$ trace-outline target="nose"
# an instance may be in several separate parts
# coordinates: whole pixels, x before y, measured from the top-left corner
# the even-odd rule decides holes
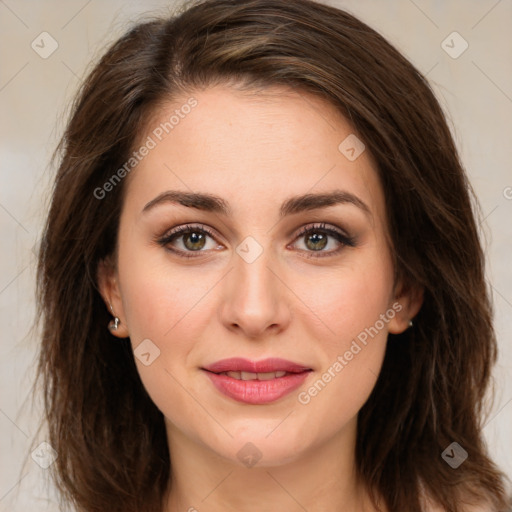
[[[221,305],[219,311],[221,321],[227,329],[252,339],[261,339],[270,334],[275,335],[288,327],[291,318],[290,309],[289,294],[282,275],[273,263],[269,250],[265,250],[256,260],[249,263],[237,254],[234,254],[234,268],[227,274]]]

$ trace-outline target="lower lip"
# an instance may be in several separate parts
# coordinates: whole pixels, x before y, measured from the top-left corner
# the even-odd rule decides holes
[[[222,394],[240,402],[251,404],[267,404],[273,402],[290,393],[301,385],[310,373],[309,371],[287,375],[282,377],[264,381],[254,380],[250,380],[246,381],[235,379],[226,375],[221,375],[206,371],[208,376],[214,385]]]

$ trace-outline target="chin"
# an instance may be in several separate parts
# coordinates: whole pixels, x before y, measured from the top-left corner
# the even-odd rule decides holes
[[[228,440],[224,437],[223,442],[210,447],[221,456],[238,465],[248,467],[272,467],[285,465],[296,461],[310,446],[304,436],[304,430],[296,427],[285,429],[283,425],[276,428],[279,423],[274,421],[272,428],[268,428],[268,422],[253,421],[252,424],[238,430],[234,428],[230,431],[234,437]]]

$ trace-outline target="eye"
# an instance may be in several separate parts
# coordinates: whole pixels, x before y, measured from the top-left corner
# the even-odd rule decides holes
[[[181,256],[186,257],[194,257],[194,252],[197,253],[203,252],[221,247],[215,241],[212,231],[203,225],[184,225],[178,227],[167,233],[162,237],[158,239],[158,243],[173,252],[177,253]]]
[[[338,228],[332,227],[327,227],[325,223],[321,223],[310,226],[305,226],[296,236],[296,241],[303,241],[303,248],[298,249],[307,253],[307,257],[321,257],[333,255],[338,253],[346,246],[355,247],[355,242],[354,238],[346,234]]]
[[[173,229],[156,240],[160,245],[182,257],[188,258],[200,256],[204,252],[224,247],[217,243],[215,235],[206,225],[184,225]],[[355,247],[355,239],[334,226],[328,228],[324,222],[302,228],[295,238],[294,246],[299,241],[303,241],[303,248],[299,247],[299,251],[305,253],[305,257],[322,257],[336,255],[346,246]]]

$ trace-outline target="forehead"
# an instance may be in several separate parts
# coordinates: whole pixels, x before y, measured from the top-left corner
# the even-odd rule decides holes
[[[140,139],[140,145],[147,143],[151,148],[130,174],[126,199],[141,209],[150,200],[167,189],[207,192],[226,198],[235,213],[245,206],[253,208],[259,204],[281,201],[292,195],[323,192],[335,189],[343,189],[359,196],[379,215],[383,213],[383,198],[372,158],[366,150],[357,156],[362,147],[353,128],[334,106],[321,98],[305,93],[277,87],[254,93],[243,92],[227,87],[217,86],[202,91],[194,92],[161,106],[154,112],[145,132]],[[352,153],[345,151],[354,147],[357,152],[355,160]]]

